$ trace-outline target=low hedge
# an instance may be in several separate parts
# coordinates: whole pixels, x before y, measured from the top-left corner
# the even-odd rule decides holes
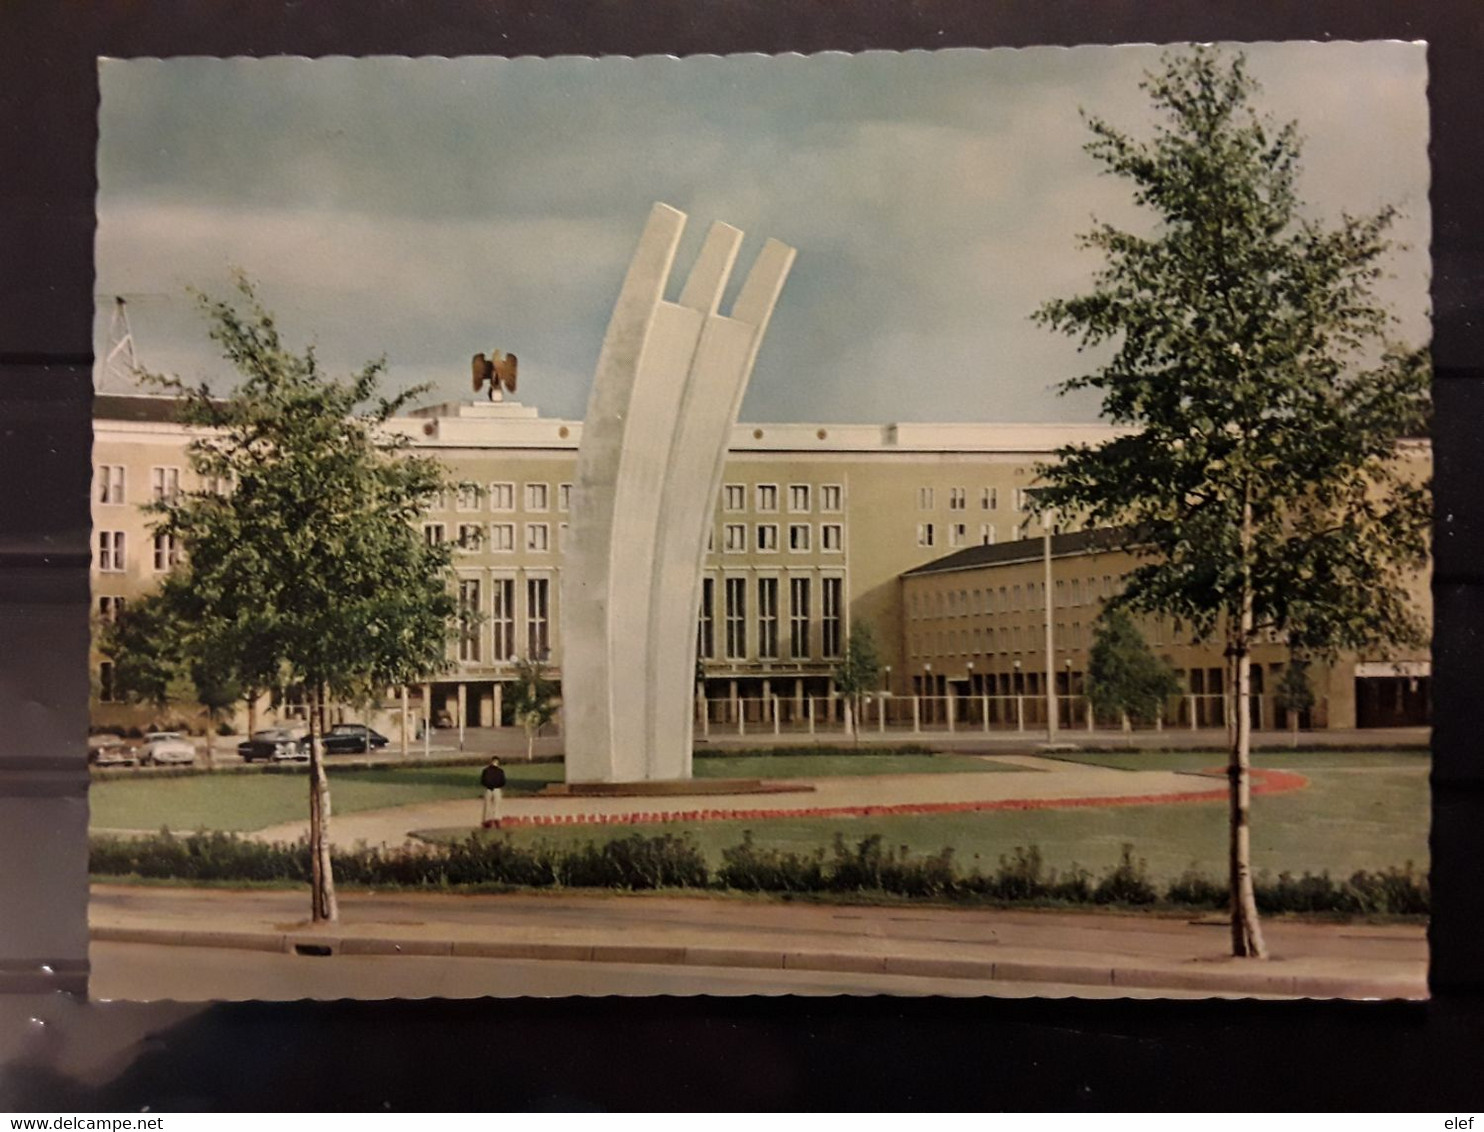
[[[1119,862],[1098,876],[1076,866],[1061,872],[1046,867],[1038,847],[1016,848],[991,872],[959,870],[951,847],[926,856],[886,847],[880,834],[851,843],[838,833],[830,849],[801,853],[757,845],[751,831],[744,831],[742,843],[722,851],[723,865],[713,874],[691,835],[630,836],[572,847],[541,842],[525,848],[505,838],[472,837],[452,844],[333,851],[334,872],[341,882],[370,887],[438,888],[489,887],[660,889],[718,889],[777,894],[877,894],[971,902],[1223,909],[1227,904],[1227,885],[1190,870],[1161,888],[1148,875],[1147,863],[1125,845]],[[264,843],[217,831],[180,836],[164,831],[142,838],[99,836],[90,841],[90,871],[95,877],[128,876],[196,881],[309,882],[310,864],[308,844]],[[1260,875],[1254,887],[1261,912],[1425,916],[1430,906],[1429,882],[1409,865],[1378,872],[1358,871],[1339,881],[1327,873]]]

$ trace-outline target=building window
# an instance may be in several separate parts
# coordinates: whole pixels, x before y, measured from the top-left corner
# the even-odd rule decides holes
[[[98,606],[98,612],[100,621],[111,624],[116,623],[120,614],[126,608],[126,599],[121,596],[105,595],[99,597]]]
[[[97,502],[101,504],[114,505],[125,503],[125,468],[121,465],[99,465],[96,470],[96,480]]]
[[[176,467],[154,467],[151,471],[152,498],[155,502],[166,503],[173,503],[179,495],[180,468]]]
[[[122,572],[125,568],[125,531],[98,531],[98,553],[97,564],[100,572]]]
[[[480,639],[482,622],[480,583],[479,579],[463,578],[458,581],[458,661],[466,663],[481,661]]]
[[[746,488],[744,484],[725,484],[723,493],[724,511],[729,512],[741,512],[745,510]]]
[[[1066,604],[1065,597],[1065,584],[1064,580],[1056,580],[1054,588],[1054,608],[1064,608]]]
[[[966,545],[968,540],[967,531],[967,524],[963,523],[954,523],[950,525],[950,546],[955,547],[962,547]]]
[[[746,524],[725,524],[724,531],[723,552],[729,554],[746,552]]]
[[[726,657],[730,659],[741,659],[746,657],[746,578],[730,577],[725,579],[725,600]]]
[[[515,550],[515,523],[493,523],[490,527],[490,548],[492,552],[501,553],[509,553]]]
[[[1014,585],[1012,591],[1012,609],[1018,611],[1024,609],[1023,598],[1023,590],[1021,585]]]
[[[790,582],[790,658],[796,660],[808,659],[810,655],[810,579],[806,577],[791,577]]]
[[[778,655],[779,602],[779,586],[777,577],[759,577],[758,582],[758,657],[764,659],[776,659]]]
[[[491,510],[497,512],[513,512],[515,508],[515,484],[507,482],[498,482],[489,484],[488,488]]]
[[[797,513],[807,513],[811,510],[810,485],[794,484],[789,486],[789,511]]]
[[[116,702],[117,696],[114,674],[114,664],[110,661],[102,661],[99,665],[98,676],[99,698],[100,702]]]
[[[445,524],[440,522],[424,523],[424,532],[425,542],[429,545],[435,545],[442,544],[446,539],[446,531]]]
[[[511,522],[490,522],[490,550],[501,555],[507,555],[515,549],[515,524]]]
[[[706,534],[706,554],[714,554],[716,550],[715,527],[708,527]]]
[[[776,553],[778,549],[778,526],[774,524],[758,524],[756,528],[757,548],[758,552],[765,552]]]
[[[996,529],[994,525],[990,524],[981,524],[980,529],[980,541],[981,545],[994,545],[996,541]]]
[[[1017,512],[1023,512],[1027,510],[1028,494],[1026,489],[1022,488],[1016,488],[1014,492],[1014,510]]]
[[[526,550],[532,552],[545,552],[549,550],[549,542],[550,536],[549,525],[545,523],[528,523],[526,527]]]
[[[702,579],[701,597],[698,626],[697,654],[700,659],[713,659],[715,654],[714,628],[715,608],[715,579],[708,577]]]
[[[483,541],[483,528],[481,524],[470,524],[464,523],[457,526],[457,545],[459,550],[465,552],[473,552],[479,550]]]
[[[919,510],[931,510],[934,506],[934,489],[931,487],[920,487],[918,494],[918,506]]]
[[[822,636],[821,643],[823,655],[828,658],[839,657],[842,653],[843,580],[837,577],[821,578],[822,592]]]
[[[1079,607],[1082,603],[1082,585],[1080,579],[1071,579],[1071,604]]]
[[[527,657],[532,660],[543,661],[549,657],[549,605],[550,583],[548,578],[528,578],[527,583]]]
[[[823,485],[820,490],[821,494],[820,502],[821,510],[828,513],[837,513],[843,511],[843,491],[841,485]]]
[[[981,509],[986,510],[997,510],[998,506],[998,492],[997,487],[985,487],[981,494]]]
[[[545,483],[528,483],[525,487],[525,510],[531,512],[546,512],[549,508],[549,485]]]
[[[480,510],[482,505],[480,488],[476,484],[468,483],[462,483],[457,487],[455,507],[458,511],[471,511]]]
[[[949,489],[949,509],[960,511],[965,510],[967,505],[967,493],[966,488],[960,487],[954,487]]]
[[[773,484],[759,484],[756,489],[756,511],[769,513],[778,511],[778,486]]]
[[[809,524],[789,524],[789,543],[790,551],[794,553],[804,553],[811,550],[811,528]]]
[[[934,546],[934,524],[930,523],[919,523],[917,529],[917,546],[925,548],[930,548]]]
[[[155,572],[164,573],[176,566],[180,559],[180,548],[177,539],[172,535],[165,532],[157,532],[153,538],[153,567]]]
[[[558,525],[557,530],[557,547],[558,553],[565,553],[569,527],[568,523],[563,522]]]
[[[513,578],[495,578],[492,584],[490,617],[493,635],[493,658],[498,661],[509,660],[516,655],[515,622],[515,582]]]
[[[563,483],[558,485],[558,509],[563,512],[568,512],[571,508],[572,483]]]
[[[823,523],[821,527],[821,547],[824,552],[831,553],[838,553],[843,551],[843,525],[838,523]]]

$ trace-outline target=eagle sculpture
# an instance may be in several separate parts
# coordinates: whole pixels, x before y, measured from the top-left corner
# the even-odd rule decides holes
[[[500,389],[513,394],[517,387],[517,355],[502,353],[496,349],[488,360],[482,351],[472,357],[472,389],[477,393],[487,384],[489,388],[489,398],[493,401],[503,398]]]

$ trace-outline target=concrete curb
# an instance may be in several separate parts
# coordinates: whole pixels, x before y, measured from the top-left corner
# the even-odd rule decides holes
[[[1274,995],[1299,998],[1426,999],[1425,980],[1296,974],[1282,972],[1049,963],[788,949],[647,944],[598,944],[485,940],[432,940],[295,931],[229,931],[99,925],[89,930],[92,941],[296,953],[314,956],[424,956],[744,968],[891,975],[1015,983],[1023,982],[1220,994]]]

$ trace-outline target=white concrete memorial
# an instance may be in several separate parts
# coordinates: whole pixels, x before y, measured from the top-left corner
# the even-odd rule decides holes
[[[676,303],[664,298],[686,216],[668,205],[654,205],[614,307],[596,368],[579,450],[562,587],[564,655],[562,660],[567,782],[629,782],[690,778],[698,614],[707,529],[720,489],[727,444],[763,335],[796,251],[768,239],[741,288],[730,315],[717,311],[743,238],[739,229],[714,223]]]

